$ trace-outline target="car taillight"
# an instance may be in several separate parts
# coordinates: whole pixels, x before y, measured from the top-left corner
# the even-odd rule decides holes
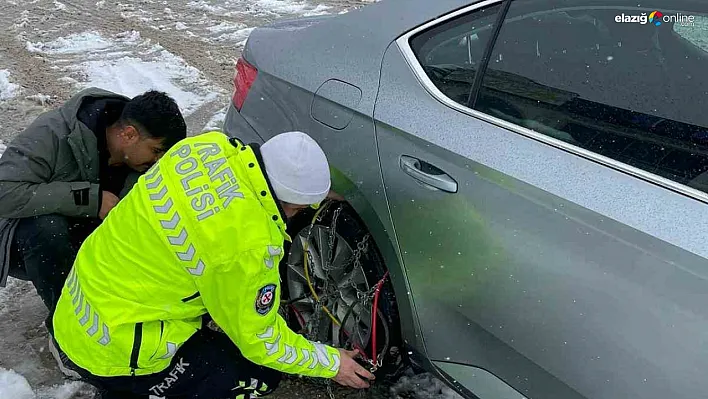
[[[232,100],[236,109],[240,111],[253,83],[256,79],[258,71],[255,67],[251,65],[242,58],[239,58],[236,67],[236,72],[234,76],[234,92]]]

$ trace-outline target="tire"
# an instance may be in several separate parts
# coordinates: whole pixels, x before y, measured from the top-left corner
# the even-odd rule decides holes
[[[309,339],[352,350],[351,342],[356,340],[369,358],[373,357],[373,346],[370,332],[371,318],[371,304],[365,307],[356,304],[361,302],[354,294],[353,285],[360,292],[371,291],[386,273],[386,268],[378,249],[363,223],[348,204],[332,202],[320,213],[316,222],[312,225],[313,210],[304,211],[289,222],[288,231],[294,242],[286,247],[288,255],[280,265],[282,294],[281,303],[308,296],[308,298],[281,306],[281,311],[291,329],[304,335]],[[400,323],[393,288],[387,277],[381,287],[378,302],[377,337],[377,353],[382,365],[375,374],[392,377],[400,371],[402,364]],[[344,329],[338,329],[330,317],[322,310],[313,309],[312,288],[317,293],[321,301],[339,321],[344,323]],[[312,289],[303,281],[304,268],[298,268],[304,264],[303,242],[307,240],[309,233],[308,252],[312,254],[308,267]],[[367,243],[366,250],[360,252],[358,272],[354,254],[348,256],[347,248],[353,252],[363,242]],[[331,262],[323,263],[322,259],[332,252]],[[337,295],[327,295],[325,289],[332,293],[336,290]],[[325,285],[325,276],[331,281]],[[355,314],[362,314],[359,321]],[[333,224],[335,235],[331,234]]]

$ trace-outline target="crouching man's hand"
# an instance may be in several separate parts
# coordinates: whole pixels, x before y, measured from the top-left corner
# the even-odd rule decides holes
[[[333,379],[341,385],[359,389],[368,388],[370,385],[369,381],[374,380],[375,376],[354,360],[358,355],[358,351],[348,351],[343,349],[339,349],[341,361],[339,372]]]
[[[117,196],[110,192],[106,191],[102,191],[102,196],[101,207],[99,213],[99,218],[103,220],[107,217],[108,213],[118,204],[119,200]]]

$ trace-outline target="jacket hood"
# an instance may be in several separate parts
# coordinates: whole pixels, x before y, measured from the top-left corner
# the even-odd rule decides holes
[[[98,145],[97,138],[90,128],[78,119],[77,115],[85,100],[89,98],[100,99],[113,99],[129,101],[128,97],[105,90],[97,88],[88,88],[78,93],[72,97],[64,104],[59,108],[59,112],[69,128],[70,132],[66,138],[80,164],[90,169],[98,170],[99,166],[99,161],[96,150]],[[83,178],[88,180],[88,174]]]
[[[103,99],[101,98],[110,99],[115,99],[127,101],[131,101],[128,97],[102,89],[93,87],[92,88],[88,88],[79,92],[73,96],[60,107],[60,113],[67,122],[70,128],[74,129],[75,125],[78,121],[77,114],[84,101],[88,98]]]

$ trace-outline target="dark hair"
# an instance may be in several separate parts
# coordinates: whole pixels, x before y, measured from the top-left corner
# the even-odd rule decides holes
[[[163,92],[151,90],[135,97],[126,103],[118,122],[124,125],[132,125],[143,135],[152,138],[163,139],[163,150],[167,150],[179,141],[186,138],[187,131],[186,124],[177,104],[173,99]]]

